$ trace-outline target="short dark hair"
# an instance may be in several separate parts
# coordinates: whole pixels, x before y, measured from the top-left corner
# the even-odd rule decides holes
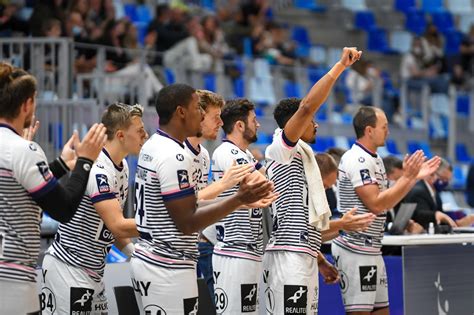
[[[280,100],[276,107],[275,107],[273,115],[274,115],[275,122],[276,120],[278,126],[283,129],[288,121],[297,111],[299,107],[301,100],[301,98],[297,98],[293,97],[294,98],[287,98]]]
[[[372,127],[376,126],[377,119],[376,114],[376,108],[369,106],[361,106],[355,115],[353,119],[353,125],[357,140],[364,136],[366,127],[368,126]]]
[[[337,164],[339,164],[340,161],[343,155],[343,154],[348,150],[337,147],[332,147],[328,149],[327,148],[326,153],[333,157]]]
[[[155,101],[155,107],[159,117],[159,124],[165,125],[169,123],[172,117],[178,106],[187,107],[192,99],[193,94],[197,91],[192,87],[188,85],[184,84],[172,84],[162,88],[157,95]]]
[[[384,158],[383,159],[384,166],[386,171],[386,174],[390,174],[396,169],[403,169],[403,161],[395,156],[391,155]]]
[[[324,178],[330,174],[338,171],[338,167],[333,157],[327,153],[319,153],[315,155],[315,156],[322,178]]]
[[[15,119],[19,115],[21,106],[30,98],[34,98],[37,87],[36,79],[31,75],[22,69],[13,66],[4,62],[0,62],[0,117],[8,119]]]
[[[233,130],[235,123],[240,120],[247,123],[248,116],[251,111],[255,110],[255,106],[252,102],[247,99],[241,98],[242,99],[237,99],[226,101],[226,103],[222,110],[221,117],[223,124],[223,129],[226,134],[230,134]]]

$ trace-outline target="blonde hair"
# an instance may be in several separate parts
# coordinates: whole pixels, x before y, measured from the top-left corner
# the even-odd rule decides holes
[[[206,111],[208,107],[217,107],[221,109],[224,106],[225,102],[223,98],[219,95],[213,92],[206,90],[196,90],[196,93],[199,97],[199,106]]]
[[[101,120],[104,125],[107,129],[107,139],[112,140],[117,130],[122,129],[127,129],[132,123],[131,119],[134,117],[143,117],[143,108],[140,104],[133,105],[129,105],[118,102],[108,106],[103,115]]]

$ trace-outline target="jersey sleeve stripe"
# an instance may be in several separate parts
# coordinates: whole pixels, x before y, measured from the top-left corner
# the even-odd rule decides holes
[[[263,166],[260,162],[256,162],[258,163],[255,163],[255,168],[256,170],[260,170]]]
[[[34,199],[40,198],[55,188],[58,183],[56,178],[55,177],[51,177],[50,181],[45,182],[40,185],[29,191],[30,196]]]
[[[115,199],[116,197],[115,193],[104,193],[102,194],[96,194],[90,197],[92,203],[95,203],[106,200]]]
[[[169,193],[165,194],[163,192],[162,197],[164,201],[169,201],[186,197],[190,195],[194,195],[195,193],[194,188],[192,187],[190,188],[176,192]]]
[[[285,134],[284,129],[281,134],[282,140],[283,140],[283,144],[289,149],[293,149],[296,145],[298,143],[290,141]]]

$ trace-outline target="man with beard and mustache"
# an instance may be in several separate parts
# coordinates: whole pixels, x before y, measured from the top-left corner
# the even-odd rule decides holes
[[[251,314],[258,314],[257,295],[257,286],[261,271],[261,263],[263,252],[262,209],[258,208],[249,209],[241,207],[216,224],[217,242],[214,248],[213,260],[216,310],[218,314],[239,314],[243,312]],[[227,137],[220,146],[216,148],[212,157],[212,170],[214,179],[218,179],[235,163],[240,165],[249,164],[253,166],[251,171],[253,177],[263,177],[265,169],[260,163],[256,161],[248,149],[249,145],[257,140],[257,130],[260,126],[257,120],[255,112],[255,105],[246,99],[235,99],[227,102],[222,111],[223,129]],[[238,190],[239,184],[223,192],[219,197],[231,196]]]
[[[140,236],[130,262],[132,279],[137,300],[142,313],[161,312],[165,314],[189,314],[198,309],[198,294],[196,270],[196,264],[198,256],[197,243],[197,232],[220,220],[243,205],[255,202],[272,194],[273,184],[265,179],[252,179],[248,174],[243,180],[238,191],[229,197],[205,206],[197,207],[197,199],[191,176],[193,171],[191,158],[185,149],[184,142],[188,137],[201,137],[202,108],[199,104],[199,97],[194,88],[183,84],[174,84],[163,88],[156,97],[155,104],[160,121],[160,129],[143,145],[138,161],[135,189],[136,221]]]
[[[40,224],[42,209],[45,209],[52,218],[61,222],[67,222],[72,218],[82,198],[93,162],[99,154],[106,140],[106,128],[101,124],[94,124],[80,143],[77,133],[68,141],[60,157],[48,165],[45,154],[37,144],[22,138],[23,129],[31,126],[36,106],[37,85],[35,78],[23,70],[4,63],[0,63],[0,152],[0,223],[0,314],[41,314],[36,281],[36,268],[40,247]],[[65,184],[59,184],[58,179],[70,171],[69,167],[74,168]]]

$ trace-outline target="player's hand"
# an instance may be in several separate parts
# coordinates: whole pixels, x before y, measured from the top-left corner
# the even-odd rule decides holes
[[[419,224],[413,220],[409,220],[407,227],[406,226],[406,231],[410,234],[420,234],[424,232],[424,228]]]
[[[73,135],[71,137],[68,141],[64,146],[60,156],[61,158],[66,164],[70,170],[74,169],[76,163],[77,157],[76,152],[73,147],[75,139],[79,138],[77,131],[74,131]]]
[[[78,135],[74,136],[73,145],[74,148],[78,157],[83,157],[95,161],[102,149],[105,143],[107,138],[106,133],[106,127],[102,124],[94,124],[89,130],[85,137],[83,139],[80,143]]]
[[[246,205],[247,208],[264,208],[269,206],[277,199],[278,199],[279,194],[275,192],[273,193],[267,197],[256,202],[249,204]]]
[[[361,58],[362,52],[363,51],[358,51],[356,47],[344,47],[342,53],[340,60],[341,64],[345,66],[346,67],[348,67],[355,63],[355,62]]]
[[[435,214],[436,223],[439,225],[441,223],[445,223],[449,225],[454,228],[455,227],[457,227],[457,224],[446,214],[441,211],[436,211]]]
[[[271,198],[274,193],[274,187],[273,183],[269,181],[265,178],[252,178],[251,174],[247,174],[243,179],[236,194],[236,196],[242,205],[251,204],[265,198]]]
[[[338,270],[324,258],[319,260],[318,261],[318,265],[319,271],[323,277],[325,283],[328,284],[333,284],[337,283],[340,279]],[[323,255],[320,252],[319,255]]]
[[[341,219],[343,223],[343,230],[348,231],[363,231],[367,229],[376,217],[373,213],[368,213],[356,215],[357,208],[353,208],[346,212]]]
[[[416,179],[424,162],[425,162],[426,158],[422,150],[418,150],[411,155],[405,155],[403,163],[403,176],[404,176],[409,179]]]
[[[243,178],[253,170],[254,166],[251,164],[237,165],[234,159],[231,167],[225,172],[221,180],[222,181],[222,185],[226,188],[226,190],[231,188],[241,182]]]
[[[424,162],[421,167],[417,176],[417,180],[424,179],[431,175],[437,171],[441,162],[441,158],[437,156],[435,156],[429,160]]]
[[[23,138],[27,140],[32,141],[38,129],[39,129],[40,123],[38,120],[35,120],[35,116],[33,114],[32,118],[32,122],[29,128],[24,128],[23,133]]]

